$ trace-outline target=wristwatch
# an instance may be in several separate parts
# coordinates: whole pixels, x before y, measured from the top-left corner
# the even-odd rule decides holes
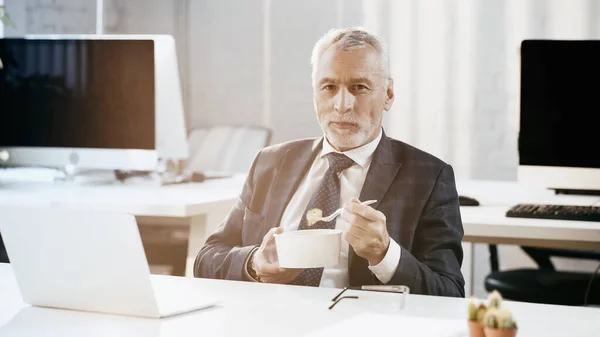
[[[256,251],[257,250],[254,250],[249,258],[249,262],[247,266],[248,267],[247,270],[249,276],[258,282],[262,282],[259,276],[257,275],[254,263],[254,255]]]

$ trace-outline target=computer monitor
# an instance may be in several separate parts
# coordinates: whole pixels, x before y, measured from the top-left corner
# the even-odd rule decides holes
[[[560,191],[578,191],[583,192],[600,191],[600,41],[580,40],[524,40],[521,47],[520,127],[518,144],[519,152],[518,180],[528,184],[542,186]]]
[[[30,35],[23,38],[0,38],[0,54],[3,64],[0,74],[0,151],[4,151],[4,165],[61,167],[73,165],[79,168],[133,170],[156,170],[160,158],[179,160],[187,158],[188,152],[186,130],[174,39],[168,35]]]

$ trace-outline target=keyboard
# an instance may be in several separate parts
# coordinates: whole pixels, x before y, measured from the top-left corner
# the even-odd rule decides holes
[[[600,206],[584,206],[562,205],[528,204],[517,204],[509,209],[506,214],[507,217],[520,218],[554,219],[559,220],[592,221],[600,221]]]

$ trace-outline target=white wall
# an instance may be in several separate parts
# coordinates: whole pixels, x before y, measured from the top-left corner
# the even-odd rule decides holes
[[[238,124],[262,124],[263,94],[263,11],[262,0],[237,1],[233,0],[223,0],[219,1],[190,1],[190,45],[189,49],[190,69],[190,127],[208,125],[233,123]]]
[[[190,22],[190,31],[194,37],[190,42],[191,78],[191,126],[229,123],[266,125],[274,130],[273,141],[278,142],[305,137],[318,136],[320,131],[313,109],[310,76],[310,54],[313,45],[320,36],[335,25],[355,25],[361,22],[361,1],[307,0],[303,1],[237,0],[191,1],[190,12],[194,18]]]

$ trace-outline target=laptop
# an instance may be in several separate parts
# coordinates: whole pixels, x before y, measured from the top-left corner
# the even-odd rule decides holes
[[[189,312],[213,306],[218,303],[210,289],[202,289],[194,279],[151,274],[134,215],[92,211],[45,207],[1,206],[0,211],[0,229],[23,300],[33,306],[67,309],[154,318],[160,318]]]

